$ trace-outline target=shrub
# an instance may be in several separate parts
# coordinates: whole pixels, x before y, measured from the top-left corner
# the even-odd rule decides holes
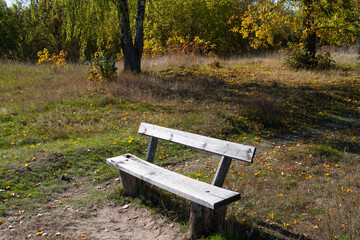
[[[175,54],[190,54],[188,55],[203,54],[212,55],[214,50],[215,50],[215,45],[210,43],[209,41],[204,41],[206,40],[200,39],[197,35],[193,40],[187,39],[185,39],[181,37],[176,36],[171,38],[167,41],[167,45],[171,52]]]
[[[59,54],[58,55],[54,53],[52,56],[52,58],[49,52],[45,47],[43,50],[38,52],[37,54],[38,58],[38,65],[44,62],[48,62],[52,63],[52,68],[54,69],[57,67],[63,67],[66,63],[65,59],[66,59],[67,54],[68,53],[61,50]]]
[[[304,48],[298,47],[294,47],[285,54],[287,54],[287,58],[285,64],[291,68],[296,69],[307,69],[324,70],[331,69],[335,67],[335,63],[333,59],[331,57],[329,52],[322,52],[318,53],[315,57],[310,55],[311,54],[303,49]]]
[[[117,60],[117,56],[111,56],[101,51],[100,52],[96,52],[93,57],[89,66],[89,80],[92,82],[99,82],[97,83],[103,82],[104,78],[106,80],[112,80],[116,78],[116,74],[117,68],[115,65]]]
[[[219,61],[215,60],[210,63],[206,65],[209,67],[214,68],[221,68],[222,67]]]

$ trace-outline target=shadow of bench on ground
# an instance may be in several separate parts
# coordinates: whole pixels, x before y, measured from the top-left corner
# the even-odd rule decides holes
[[[221,239],[251,240],[288,239],[311,240],[311,239],[303,235],[292,232],[279,226],[270,224],[265,222],[253,223],[247,223],[241,222],[233,216],[228,216],[225,223],[224,228],[220,233],[212,233],[222,237]],[[185,226],[188,225],[190,210],[189,201],[185,199],[163,190],[155,186],[147,184],[147,186],[142,188],[139,198],[144,206],[155,210],[156,213],[159,213],[166,218]],[[209,237],[213,235],[203,236],[204,238]]]

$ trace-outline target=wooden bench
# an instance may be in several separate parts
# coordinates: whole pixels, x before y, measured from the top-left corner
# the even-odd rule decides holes
[[[191,201],[189,227],[188,237],[193,239],[212,231],[217,231],[222,225],[225,219],[227,204],[236,201],[240,199],[240,193],[222,188],[229,168],[232,160],[234,159],[251,163],[256,149],[253,147],[181,131],[153,125],[145,123],[141,123],[138,133],[151,137],[146,156],[145,161],[130,154],[107,159],[107,163],[119,169],[122,181],[126,194],[133,197],[138,196],[140,189],[141,181],[149,183],[185,198]],[[216,172],[211,184],[205,183],[182,175],[163,168],[153,164],[158,139],[164,140],[175,143],[198,149],[222,156]]]

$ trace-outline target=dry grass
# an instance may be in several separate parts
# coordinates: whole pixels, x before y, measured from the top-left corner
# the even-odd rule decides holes
[[[137,78],[132,75],[120,75],[118,81],[108,88],[115,98],[128,95],[131,101],[146,101],[151,103],[166,102],[179,118],[182,110],[188,114],[198,113],[198,119],[191,118],[192,125],[175,122],[170,123],[160,122],[186,130],[231,140],[249,143],[258,147],[257,155],[252,166],[234,163],[226,187],[243,192],[243,200],[232,206],[229,217],[233,217],[243,226],[233,225],[228,227],[236,238],[243,233],[237,231],[247,225],[248,236],[259,239],[258,230],[273,234],[273,237],[289,239],[356,239],[360,234],[358,202],[360,198],[359,173],[359,104],[359,83],[356,63],[348,65],[355,57],[350,55],[340,57],[339,63],[349,67],[326,71],[313,72],[305,70],[291,71],[282,65],[282,57],[222,60],[216,59],[205,61],[200,66],[184,65],[178,56],[179,67],[172,62],[167,65],[162,65],[159,72],[146,73]],[[205,176],[211,175],[216,165],[216,160],[211,167],[207,166],[200,172]],[[122,86],[122,91],[114,92],[115,85]],[[218,61],[220,66],[212,66],[213,61]]]
[[[280,96],[276,96],[276,92],[271,94],[265,93],[258,95],[251,95],[247,98],[246,98],[241,106],[241,113],[250,119],[260,123],[264,125],[264,127],[280,128],[286,119],[285,111],[285,107],[283,102]]]
[[[205,66],[213,61],[219,59],[216,57],[210,57],[191,55],[168,55],[164,56],[155,58],[143,58],[142,61],[142,68],[144,71],[148,71],[157,70],[165,68],[172,66],[186,66],[201,65]],[[117,64],[117,66],[119,70],[119,72],[122,72],[123,68],[123,62],[120,60]]]
[[[102,163],[104,158],[128,151],[143,157],[146,141],[134,133],[141,121],[257,146],[257,154],[252,165],[234,162],[225,186],[241,192],[244,199],[230,206],[228,218],[233,220],[228,228],[236,238],[246,233],[244,239],[267,239],[271,238],[292,239],[356,239],[360,234],[360,211],[359,207],[360,195],[359,175],[360,129],[359,106],[360,86],[357,63],[346,65],[354,56],[344,57],[343,67],[328,72],[292,71],[283,66],[281,57],[276,55],[265,58],[256,57],[226,60],[188,56],[176,56],[144,60],[144,73],[138,75],[119,73],[116,81],[89,85],[86,66],[70,65],[64,69],[53,72],[50,66],[35,66],[30,64],[0,63],[0,122],[0,147],[2,179],[0,189],[4,189],[6,184],[11,185],[18,195],[25,196],[29,193],[19,189],[18,176],[6,170],[18,169],[30,183],[40,176],[49,177],[49,185],[56,189],[56,180],[65,172],[75,177],[84,175],[101,183],[117,174]],[[206,156],[160,143],[156,162],[176,168],[186,161],[186,173],[196,177],[200,171],[202,180],[208,181],[214,172],[218,159],[201,162]],[[10,191],[5,191],[7,201],[1,211],[16,212],[21,205],[18,201],[32,201],[26,198],[12,198]],[[40,161],[32,162],[32,158],[41,159],[56,154],[63,156],[59,162],[47,162],[46,166]],[[25,163],[31,164],[32,171],[26,171]],[[35,196],[36,188],[34,183],[31,189]],[[42,172],[36,172],[42,166]]]
[[[29,104],[40,104],[42,103],[59,101],[70,98],[82,91],[85,91],[90,85],[87,79],[87,69],[81,65],[68,65],[61,69],[56,70],[52,70],[50,65],[41,65],[39,66],[27,63],[0,62],[0,70],[3,74],[0,78],[0,91],[5,93],[0,95],[0,101],[25,101]]]

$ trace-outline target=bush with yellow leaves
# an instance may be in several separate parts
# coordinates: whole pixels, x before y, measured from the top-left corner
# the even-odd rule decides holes
[[[52,67],[53,69],[60,68],[66,65],[66,60],[67,52],[64,52],[62,49],[59,54],[55,54],[55,53],[51,55],[48,50],[49,49],[44,48],[43,50],[38,52],[37,54],[38,58],[38,65],[42,63],[47,62],[52,63]]]
[[[167,42],[167,45],[171,52],[177,54],[183,54],[194,55],[198,54],[202,55],[206,54],[209,55],[213,55],[213,52],[216,48],[216,46],[209,41],[206,41],[198,36],[194,37],[192,40],[189,38],[186,39],[182,37],[176,36],[175,37],[169,38]]]

